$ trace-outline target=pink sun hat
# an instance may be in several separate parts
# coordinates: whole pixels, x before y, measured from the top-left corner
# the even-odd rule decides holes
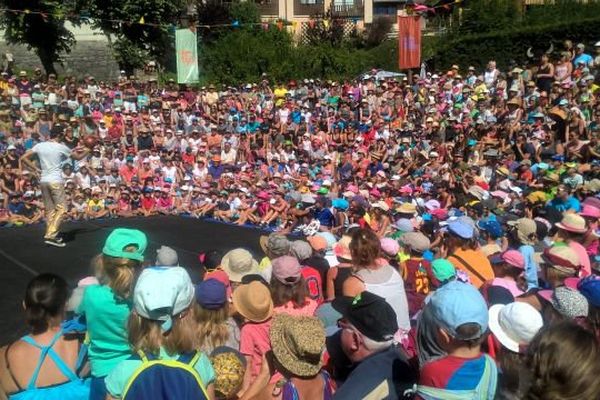
[[[585,217],[596,218],[600,218],[600,209],[592,205],[588,204],[584,204],[582,210],[579,214],[580,216]]]

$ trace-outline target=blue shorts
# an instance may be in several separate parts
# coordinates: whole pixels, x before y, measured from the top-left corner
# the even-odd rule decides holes
[[[105,381],[105,377],[91,377],[90,393],[89,400],[105,400],[107,393]]]

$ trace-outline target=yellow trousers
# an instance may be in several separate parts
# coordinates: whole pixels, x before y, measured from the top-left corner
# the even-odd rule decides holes
[[[45,208],[46,224],[46,232],[44,238],[47,239],[54,239],[58,234],[61,222],[66,212],[65,195],[63,183],[48,183],[42,182],[41,187],[42,197]]]

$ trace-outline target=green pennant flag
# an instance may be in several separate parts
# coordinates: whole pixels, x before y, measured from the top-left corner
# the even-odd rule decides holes
[[[181,84],[197,83],[199,79],[197,36],[196,32],[189,29],[178,29],[176,32],[176,50],[177,72],[177,82]]]

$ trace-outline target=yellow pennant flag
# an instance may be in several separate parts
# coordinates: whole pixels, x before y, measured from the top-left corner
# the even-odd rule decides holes
[[[145,21],[144,16],[142,16],[139,21],[139,24],[145,24]]]

